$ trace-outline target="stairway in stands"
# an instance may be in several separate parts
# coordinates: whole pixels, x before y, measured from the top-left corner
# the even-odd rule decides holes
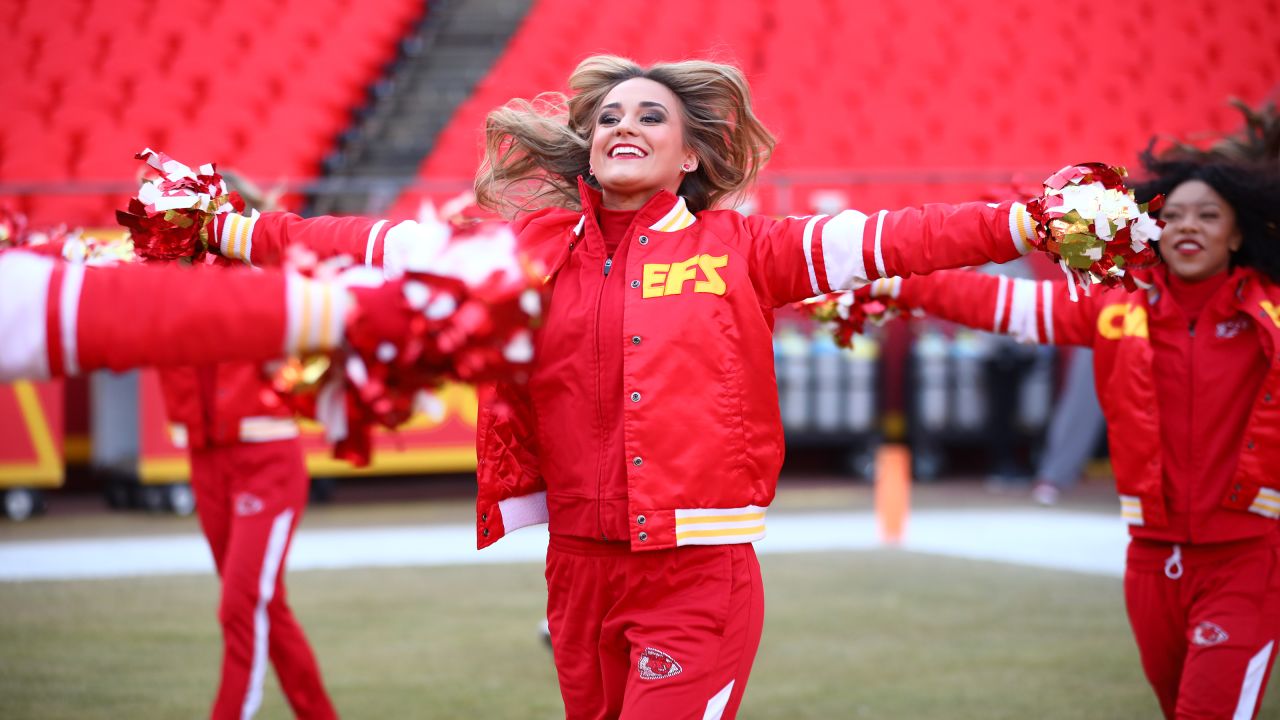
[[[326,185],[346,191],[317,195],[309,212],[324,214],[378,214],[386,210],[404,185],[414,181],[440,130],[449,123],[456,109],[486,74],[528,12],[534,0],[434,0],[419,33],[405,42],[403,60],[392,75],[373,88],[375,101],[343,139],[339,147],[325,162]]]

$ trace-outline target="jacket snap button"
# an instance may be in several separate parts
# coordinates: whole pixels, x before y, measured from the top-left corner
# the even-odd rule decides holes
[[[1238,483],[1234,485],[1234,489],[1237,491],[1242,490],[1243,488],[1241,484]]]
[[[641,457],[638,456],[633,459],[633,464],[638,467],[642,465],[643,461]]]
[[[1269,392],[1264,397],[1264,402],[1269,403],[1272,401],[1272,396]],[[633,339],[633,342],[637,340],[638,339]]]
[[[638,535],[639,541],[643,542],[647,541],[648,536],[647,533],[642,531]]]
[[[1247,449],[1251,450],[1254,449],[1254,442],[1251,440],[1247,442]]]
[[[631,341],[633,345],[639,345],[641,342],[641,337],[637,335],[638,336],[632,336]]]
[[[481,521],[483,522],[487,522],[487,513],[485,513],[481,515]]]
[[[1230,501],[1232,502],[1236,502],[1238,497],[1238,496],[1234,494],[1230,496]]]
[[[484,528],[482,531],[482,536],[487,537],[489,536],[490,532],[489,528]]]
[[[639,515],[637,518],[637,524],[641,525],[645,525],[646,519],[644,515]]]
[[[631,281],[631,287],[634,288],[639,288],[640,286],[640,281],[638,280],[635,280]]]
[[[649,240],[647,236],[640,236],[639,239],[639,243],[642,245],[647,245],[647,244]]]
[[[630,397],[633,402],[639,402],[641,398],[641,394],[637,392],[632,392]]]

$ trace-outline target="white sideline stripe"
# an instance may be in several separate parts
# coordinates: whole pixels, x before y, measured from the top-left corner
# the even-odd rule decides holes
[[[728,684],[715,695],[711,699],[708,703],[704,715],[703,720],[720,720],[729,700],[735,681],[731,680]]]
[[[273,598],[277,575],[281,566],[294,513],[291,508],[274,517],[265,552],[259,580],[258,599],[254,614],[254,631],[252,661],[249,681],[241,713],[242,720],[250,720],[260,707],[263,697],[263,687],[268,659],[268,641],[270,629],[270,621],[267,608]]]
[[[902,550],[913,552],[1048,568],[1121,578],[1128,537],[1125,524],[1113,513],[1084,513],[1045,508],[1021,510],[919,510],[909,516]],[[454,525],[298,530],[287,563],[288,570],[497,564],[521,562],[544,562],[548,537],[545,525],[517,532],[481,552],[475,549],[475,526],[471,523]],[[190,535],[0,542],[0,581],[60,580],[213,573],[214,569],[206,542],[194,527]],[[872,550],[882,548],[875,517],[872,512],[769,513],[769,536],[755,545],[760,554]]]
[[[1249,661],[1245,675],[1237,707],[1233,716],[1233,720],[1252,720],[1262,685],[1262,681],[1270,664],[1271,654],[1275,641],[1270,641]]]

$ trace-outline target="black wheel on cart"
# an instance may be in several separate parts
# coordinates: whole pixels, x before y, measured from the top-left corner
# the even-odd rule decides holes
[[[131,508],[131,499],[132,489],[130,484],[122,480],[113,478],[108,480],[105,485],[103,491],[106,502],[109,508],[119,510]]]
[[[319,504],[326,504],[332,501],[334,496],[337,484],[336,479],[331,477],[312,477],[309,490],[309,498],[312,503]]]
[[[40,510],[42,503],[42,499],[38,491],[29,488],[18,487],[5,490],[3,497],[4,510],[6,517],[12,521],[17,522],[25,521]]]
[[[190,515],[195,511],[196,501],[193,491],[188,483],[175,483],[165,487],[166,497],[165,501],[168,508],[177,515],[185,517]]]
[[[138,487],[138,504],[146,511],[152,513],[158,513],[163,512],[169,509],[167,503],[167,487],[160,485],[142,485]]]

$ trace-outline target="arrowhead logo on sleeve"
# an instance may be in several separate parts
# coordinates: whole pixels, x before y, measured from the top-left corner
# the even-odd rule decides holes
[[[681,673],[682,667],[671,656],[659,650],[652,648],[647,648],[640,656],[638,663],[638,671],[641,678],[647,680],[657,680],[672,677]]]

